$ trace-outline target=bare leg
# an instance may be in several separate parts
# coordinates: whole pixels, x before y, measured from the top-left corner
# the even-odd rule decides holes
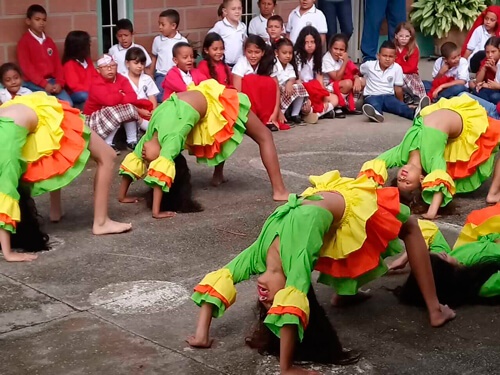
[[[224,166],[224,162],[222,162],[214,168],[214,171],[211,183],[212,186],[217,187],[223,183],[227,182],[228,180],[224,177],[223,170]]]
[[[492,182],[486,199],[487,204],[495,204],[499,202],[500,202],[500,159],[496,161]]]
[[[108,215],[109,191],[114,170],[114,162],[116,155],[113,149],[104,142],[96,133],[92,131],[89,147],[91,157],[97,162],[97,169],[94,184],[94,214],[93,233],[97,235],[122,233],[132,229],[131,223],[122,223],[111,220]]]
[[[414,217],[410,217],[408,221],[404,224],[400,233],[400,238],[404,241],[406,248],[410,265],[422,294],[428,310],[431,326],[438,327],[455,318],[455,312],[446,305],[441,305],[438,300],[428,250],[426,244],[419,227],[417,221]]]
[[[275,144],[271,132],[263,125],[255,114],[251,110],[248,115],[248,121],[246,125],[246,134],[252,138],[259,146],[261,158],[264,165],[269,176],[273,191],[273,199],[276,201],[284,201],[288,199],[289,192],[284,185],[281,173]]]
[[[51,222],[59,222],[63,215],[62,212],[61,194],[61,190],[60,189],[55,191],[50,192],[50,212],[49,216]]]

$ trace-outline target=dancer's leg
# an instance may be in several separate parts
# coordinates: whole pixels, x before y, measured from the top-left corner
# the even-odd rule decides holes
[[[228,180],[224,177],[223,170],[224,166],[224,162],[222,162],[214,168],[214,171],[211,183],[212,186],[216,187],[223,183],[227,182]]]
[[[55,191],[50,192],[50,212],[49,216],[51,222],[59,222],[62,216],[63,216],[62,211],[61,195],[61,191],[60,189]]]

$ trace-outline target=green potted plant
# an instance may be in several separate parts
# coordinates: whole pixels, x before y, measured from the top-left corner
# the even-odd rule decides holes
[[[427,35],[435,38],[435,42],[436,52],[438,52],[442,44],[448,41],[452,41],[460,46],[464,43],[468,31],[472,26],[478,15],[493,1],[483,0],[415,0],[412,5],[412,10],[410,13],[410,19],[423,35]]]

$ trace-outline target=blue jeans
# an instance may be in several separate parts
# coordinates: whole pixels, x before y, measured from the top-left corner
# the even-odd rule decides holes
[[[381,115],[384,111],[390,113],[412,120],[413,120],[415,111],[416,110],[412,109],[407,105],[399,100],[393,95],[372,95],[364,97],[364,103],[372,105]]]
[[[82,91],[78,91],[80,92],[75,92],[71,94],[70,93],[71,100],[72,98],[74,105],[86,102],[88,98],[88,92]]]
[[[157,95],[157,100],[158,104],[163,102],[164,90],[162,86],[162,84],[165,78],[165,75],[160,73],[155,73],[154,79],[155,79],[156,86],[157,86],[160,92]]]
[[[350,38],[353,32],[353,18],[351,0],[332,1],[330,0],[318,0],[318,7],[325,15],[327,22],[328,29],[327,36],[327,41],[335,34],[337,34],[337,18],[341,32]]]
[[[500,115],[497,110],[496,105],[488,101],[467,92],[464,92],[460,95],[466,95],[477,101],[487,112],[488,116],[497,120],[500,120]]]
[[[63,89],[59,94],[53,95],[55,96],[59,99],[67,102],[72,106],[73,106],[73,102],[71,98],[67,92]],[[31,82],[24,82],[24,86],[34,92],[41,91],[45,91],[45,88],[43,87],[38,86]],[[55,79],[51,78],[47,80],[50,82],[48,83],[55,84]]]
[[[438,95],[437,100],[442,99],[440,98],[445,98],[449,99],[453,97],[458,96],[463,92],[467,92],[467,87],[463,85],[459,84],[460,85],[455,85],[447,88],[441,91]]]
[[[491,89],[487,88],[483,88],[478,92],[474,93],[476,96],[481,98],[495,105],[499,102],[500,102],[500,91],[498,90]]]
[[[430,93],[429,92],[432,88],[432,82],[433,81],[423,80],[424,87],[426,91],[426,93]]]
[[[364,16],[365,15],[363,30],[361,45],[361,50],[363,54],[363,61],[375,60],[377,55],[380,30],[384,18],[387,18],[388,28],[388,39],[391,40],[394,38],[395,29],[399,23],[406,21],[406,0],[366,0]]]

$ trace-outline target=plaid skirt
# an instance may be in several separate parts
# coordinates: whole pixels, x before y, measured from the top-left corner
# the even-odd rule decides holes
[[[423,83],[418,73],[414,73],[412,74],[403,74],[403,81],[404,83],[403,88],[410,94],[415,96],[419,98],[426,96],[426,91]]]
[[[285,112],[288,108],[296,99],[301,97],[306,99],[308,96],[307,90],[305,88],[302,83],[293,84],[293,91],[291,95],[288,95],[285,91],[285,85],[280,85],[280,94],[281,102],[280,100],[281,112]]]
[[[114,130],[119,127],[122,123],[139,120],[139,115],[134,105],[130,104],[121,104],[109,107],[105,107],[85,117],[85,124],[92,130],[97,133],[100,137],[104,139]]]

